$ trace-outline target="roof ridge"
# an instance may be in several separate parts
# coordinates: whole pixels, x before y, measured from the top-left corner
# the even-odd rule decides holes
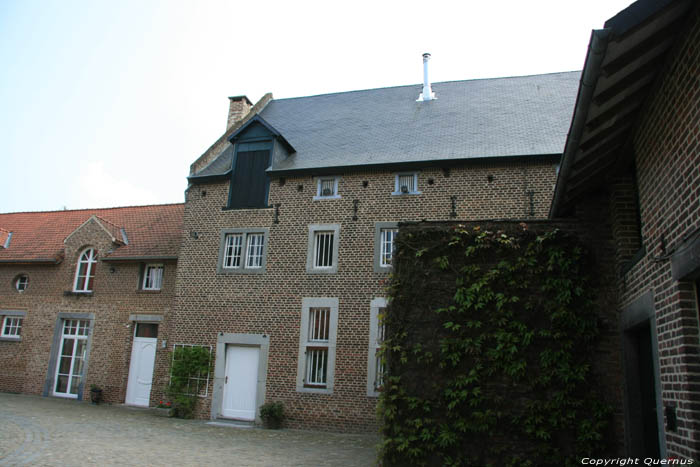
[[[52,210],[32,211],[24,211],[0,213],[0,216],[10,214],[34,214],[66,212],[81,212],[98,211],[111,210],[128,209],[137,208],[158,207],[175,206],[180,205],[184,206],[184,202],[180,203],[172,203],[156,204],[140,205],[118,206],[102,208],[93,208],[71,209]]]
[[[271,102],[280,101],[287,101],[292,100],[326,96],[364,92],[413,87],[422,86],[422,83],[414,83],[412,84],[379,87],[345,91],[340,91],[302,96],[287,97],[276,99],[272,99]],[[460,80],[450,80],[446,81],[432,82],[431,85],[468,82],[477,81],[491,81],[507,79],[513,79],[562,74],[576,73],[580,73],[582,70],[568,70],[570,71],[565,71],[519,75],[484,78],[476,78]]]

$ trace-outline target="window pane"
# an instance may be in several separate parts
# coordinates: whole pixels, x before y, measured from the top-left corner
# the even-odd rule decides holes
[[[154,323],[137,323],[136,328],[135,337],[157,338],[158,334],[158,325]]]
[[[223,266],[225,268],[236,268],[240,267],[241,263],[242,234],[227,234],[225,238],[225,246]]]
[[[148,265],[145,271],[143,288],[146,290],[161,290],[163,271],[163,266],[157,265]]]
[[[380,257],[380,265],[384,267],[392,265],[394,246],[394,240],[396,235],[398,231],[397,229],[382,229],[380,235],[381,250]]]
[[[334,232],[315,232],[315,257],[314,266],[318,268],[329,268],[333,266],[333,252]]]
[[[263,234],[248,234],[247,239],[246,264],[246,268],[258,268],[262,267],[264,236]]]
[[[399,192],[405,193],[406,192],[411,192],[415,191],[414,180],[414,174],[409,174],[407,175],[399,175],[399,181],[398,186]]]
[[[58,375],[57,380],[55,392],[61,393],[65,393],[67,388],[68,380],[68,376],[66,375]]]
[[[321,386],[325,386],[327,381],[327,372],[328,350],[327,348],[315,348],[307,350],[306,361],[306,374],[305,383],[309,385]]]
[[[319,196],[326,196],[330,197],[335,195],[335,179],[331,178],[332,179],[320,179],[320,191]]]
[[[329,342],[330,316],[330,308],[311,308],[309,312],[309,323],[308,342]]]

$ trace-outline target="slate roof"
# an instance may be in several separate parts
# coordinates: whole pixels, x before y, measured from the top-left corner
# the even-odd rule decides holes
[[[119,258],[134,259],[145,257],[164,258],[177,258],[183,226],[184,204],[158,205],[96,209],[14,213],[0,214],[0,229],[13,233],[8,248],[0,248],[0,262],[53,262],[62,260],[65,239],[79,227],[94,215],[118,241],[128,244],[116,244],[114,252],[102,257],[106,260]],[[121,228],[127,236],[122,236]]]
[[[438,99],[427,102],[416,102],[423,85],[413,85],[273,100],[260,112],[260,116],[284,136],[298,152],[271,167],[271,171],[312,171],[319,168],[412,163],[480,158],[538,155],[560,155],[563,151],[579,84],[580,72],[564,72],[540,75],[433,83],[432,88]],[[231,168],[232,152],[229,148],[195,176],[223,174]]]

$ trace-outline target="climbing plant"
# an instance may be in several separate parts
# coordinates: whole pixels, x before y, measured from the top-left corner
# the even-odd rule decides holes
[[[209,347],[193,346],[176,346],[173,352],[171,363],[171,380],[166,392],[172,399],[174,415],[181,418],[192,418],[200,393],[205,390],[211,368],[211,355]]]
[[[606,438],[611,410],[599,390],[599,376],[592,370],[599,331],[589,251],[574,237],[555,229],[534,233],[525,224],[425,226],[402,229],[397,241],[394,272],[389,291],[391,299],[384,321],[387,330],[381,352],[388,368],[378,409],[383,437],[381,464],[386,466],[425,465],[521,466],[578,465],[580,458],[607,451]]]

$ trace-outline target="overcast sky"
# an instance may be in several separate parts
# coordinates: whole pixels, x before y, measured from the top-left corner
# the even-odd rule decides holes
[[[183,202],[189,165],[225,131],[229,96],[245,94],[255,103],[266,91],[278,98],[420,83],[422,79],[422,52],[432,52],[431,78],[433,82],[578,70],[583,66],[591,31],[630,4],[630,0],[435,1],[287,1],[177,0],[165,1],[131,0],[108,1],[0,0],[0,212],[72,209]]]

